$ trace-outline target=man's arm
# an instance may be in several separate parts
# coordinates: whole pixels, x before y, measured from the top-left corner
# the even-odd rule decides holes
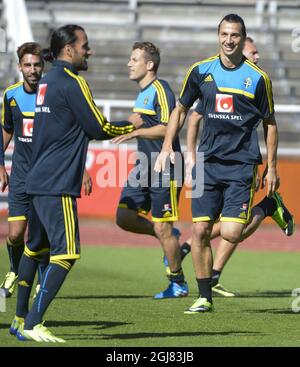
[[[175,155],[172,148],[172,144],[174,140],[184,123],[188,110],[188,109],[179,103],[174,109],[171,114],[166,131],[166,133],[163,144],[162,149],[156,161],[154,168],[155,172],[160,172],[165,170],[166,161],[169,156],[171,160],[171,163],[175,164]]]
[[[88,85],[82,77],[72,76],[74,79],[74,83],[70,83],[67,89],[66,98],[69,105],[72,111],[77,118],[76,120],[83,130],[89,139],[104,140],[109,140],[116,136],[132,132],[134,130],[134,126],[129,121],[122,121],[110,123],[98,108],[93,99]]]
[[[92,193],[92,186],[93,184],[92,179],[89,174],[86,168],[84,170],[83,177],[82,186],[84,190],[85,195],[88,196]]]
[[[0,165],[0,188],[1,192],[5,192],[4,191],[8,184],[8,176],[6,171],[5,168],[4,164],[2,165]]]
[[[3,96],[2,111],[2,118],[1,122],[2,122],[0,134],[0,148],[1,152],[0,161],[0,189],[3,193],[8,183],[8,177],[7,173],[5,169],[4,160],[4,153],[12,137],[13,133],[13,121],[12,114],[9,102],[7,96],[6,91]],[[7,129],[12,132],[7,132],[6,129]]]
[[[9,132],[7,131],[3,128],[2,127],[3,137],[3,151],[5,152],[13,136],[13,132]]]
[[[145,139],[152,140],[162,139],[165,135],[167,128],[165,125],[159,125],[149,128],[140,128],[136,130],[135,130],[131,133],[119,136],[111,140],[114,143],[119,144],[132,139],[135,138],[141,138]]]
[[[187,136],[187,153],[185,159],[185,184],[190,185],[192,181],[192,170],[195,164],[196,160],[196,150],[197,140],[200,124],[201,121],[203,116],[197,112],[193,111],[190,116],[188,121]]]
[[[144,123],[142,119],[140,114],[135,112],[131,114],[127,119],[127,121],[133,124],[135,128],[136,129],[141,128]]]
[[[197,64],[193,64],[186,74],[184,80],[183,85],[177,105],[173,110],[170,117],[164,141],[161,152],[157,158],[154,168],[155,172],[160,172],[165,170],[166,162],[169,156],[172,164],[175,164],[175,155],[172,148],[172,144],[175,138],[182,127],[189,109],[200,95],[200,91],[199,87],[200,83],[199,70]]]
[[[8,177],[7,173],[5,169],[4,158],[4,152],[6,148],[4,149],[3,139],[2,130],[4,133],[4,130],[1,124],[0,131],[0,188],[1,192],[4,192],[5,189],[8,184]]]
[[[267,166],[263,175],[262,184],[263,188],[267,183],[267,196],[271,197],[278,188],[279,186],[279,178],[277,174],[277,159],[278,137],[278,133],[276,121],[274,117],[272,117],[267,119],[267,118],[263,120],[264,133],[267,151]]]

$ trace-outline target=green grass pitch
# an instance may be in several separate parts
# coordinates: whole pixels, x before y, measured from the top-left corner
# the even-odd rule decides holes
[[[160,248],[150,248],[82,247],[82,259],[76,263],[59,293],[45,315],[46,324],[55,335],[64,338],[68,342],[63,346],[132,347],[190,347],[213,346],[300,346],[299,322],[300,314],[292,311],[292,303],[300,305],[296,298],[291,296],[292,290],[299,287],[299,253],[255,252],[237,251],[228,265],[222,277],[222,283],[231,290],[237,290],[240,295],[235,298],[214,297],[215,312],[198,315],[186,315],[182,312],[192,304],[197,295],[197,291],[190,256],[184,262],[185,273],[190,287],[190,294],[187,298],[168,300],[153,300],[152,296],[167,286],[161,255]],[[7,300],[5,313],[0,313],[0,346],[38,346],[45,343],[19,342],[7,332],[15,310],[16,298],[15,294]],[[2,279],[7,269],[7,256],[5,246],[0,246],[0,274]]]

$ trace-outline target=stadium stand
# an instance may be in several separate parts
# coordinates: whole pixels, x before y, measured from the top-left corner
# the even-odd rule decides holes
[[[13,64],[14,60],[13,54],[7,50],[7,46],[9,41],[6,36],[6,21],[4,15],[4,5],[2,1],[0,1],[0,81],[1,91],[7,85],[9,85],[13,83],[15,79],[15,72]]]
[[[238,13],[244,18],[249,35],[255,39],[261,55],[260,66],[267,71],[272,79],[276,105],[298,104],[300,95],[300,77],[299,54],[292,49],[293,37],[292,31],[300,27],[300,1],[282,1],[250,0],[246,2],[239,0],[202,1],[198,0],[140,0],[82,1],[28,0],[26,3],[31,26],[35,40],[46,46],[52,30],[65,23],[78,23],[86,28],[94,54],[89,63],[89,71],[85,76],[93,91],[95,98],[110,100],[132,100],[136,94],[136,85],[128,80],[126,65],[132,44],[135,40],[151,40],[162,49],[162,62],[159,76],[168,81],[177,95],[180,91],[182,80],[188,67],[194,62],[218,53],[216,30],[217,25],[221,17],[230,12]],[[278,119],[282,145],[300,147],[300,112],[293,113],[278,113]],[[112,108],[112,119],[126,117],[130,108]],[[4,80],[2,85],[10,84]],[[9,65],[3,65],[6,71]],[[1,66],[5,61],[1,60]]]

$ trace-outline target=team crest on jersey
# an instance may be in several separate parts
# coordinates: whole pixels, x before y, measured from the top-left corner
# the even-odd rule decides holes
[[[226,94],[216,94],[216,100],[215,111],[218,112],[225,112],[230,113],[234,112],[233,97],[232,95]]]
[[[242,219],[247,219],[247,214],[245,212],[241,212],[243,213],[240,213],[238,217]]]
[[[163,212],[164,211],[172,211],[171,206],[170,204],[164,204]]]
[[[23,132],[22,134],[23,136],[32,137],[33,127],[34,119],[23,119]]]
[[[248,204],[247,203],[243,203],[241,208],[239,209],[246,211],[248,207]]]
[[[244,80],[244,84],[246,88],[246,89],[252,85],[252,81],[250,77],[248,77]]]
[[[149,97],[145,97],[147,98],[144,98],[143,103],[145,107],[147,105],[149,101]]]
[[[37,96],[36,105],[43,105],[45,97],[47,86],[47,84],[40,84],[38,90]]]

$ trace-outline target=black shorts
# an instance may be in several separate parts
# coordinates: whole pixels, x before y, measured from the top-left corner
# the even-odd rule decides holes
[[[57,260],[80,259],[80,248],[79,233],[76,198],[68,195],[58,196],[48,196],[34,195],[32,198],[32,208],[30,208],[28,228],[28,241],[26,245],[25,251],[28,255],[33,256],[43,253],[50,248],[50,260]]]
[[[11,189],[8,193],[8,221],[10,222],[22,220],[27,220],[28,218],[28,214],[30,201],[30,197],[25,191],[23,192],[16,192],[15,190]]]
[[[245,224],[249,221],[251,213],[251,208],[255,190],[255,182],[257,166],[240,162],[212,160],[204,162],[204,191],[202,196],[197,198],[192,198],[192,210],[193,222],[204,221],[214,221],[220,217],[220,221],[235,222]],[[193,178],[195,181],[195,171],[193,171]]]
[[[170,181],[169,187],[131,187],[128,182],[122,191],[118,207],[131,209],[143,214],[146,214],[151,211],[153,222],[169,222],[178,221],[179,217],[178,210],[178,204],[181,187],[177,187],[177,181],[171,179]]]

